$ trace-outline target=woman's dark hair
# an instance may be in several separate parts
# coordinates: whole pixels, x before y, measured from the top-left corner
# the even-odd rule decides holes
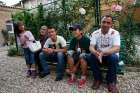
[[[19,30],[19,26],[24,25],[23,21],[19,21],[15,23],[14,24],[14,31],[15,33],[19,38],[19,34],[22,32]]]

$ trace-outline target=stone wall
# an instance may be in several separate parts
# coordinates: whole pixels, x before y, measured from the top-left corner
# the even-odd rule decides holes
[[[22,9],[20,8],[16,8],[8,6],[0,6],[0,46],[2,46],[4,42],[4,41],[1,31],[3,30],[1,29],[6,29],[6,25],[5,25],[7,20],[11,20],[11,15],[18,11],[22,11]]]

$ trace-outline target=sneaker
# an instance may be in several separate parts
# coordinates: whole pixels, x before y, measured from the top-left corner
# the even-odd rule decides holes
[[[97,90],[100,86],[102,82],[98,80],[94,80],[92,87],[93,90]]]
[[[81,87],[85,86],[86,82],[86,79],[80,79],[78,82],[78,88],[83,88]]]
[[[119,93],[119,91],[115,83],[110,83],[108,86],[108,91],[111,93]]]
[[[50,74],[50,72],[46,73],[41,72],[39,75],[40,78],[44,78],[46,76]]]
[[[27,70],[27,71],[26,75],[27,73],[26,77],[30,77],[31,75],[31,70]]]
[[[68,84],[71,85],[76,82],[76,78],[73,78],[72,80],[71,76],[68,80]]]
[[[63,79],[62,77],[56,77],[55,81],[59,81]]]
[[[36,70],[31,70],[31,76],[34,80],[36,78],[37,74]]]

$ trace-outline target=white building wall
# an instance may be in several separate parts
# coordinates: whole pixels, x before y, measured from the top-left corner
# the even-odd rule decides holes
[[[29,9],[37,7],[40,3],[45,4],[47,4],[55,1],[57,0],[27,0],[26,2],[25,0],[23,4],[25,9]]]

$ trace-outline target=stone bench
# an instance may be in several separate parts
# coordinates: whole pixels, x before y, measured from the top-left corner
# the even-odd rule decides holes
[[[120,61],[118,64],[117,69],[117,74],[122,75],[124,74],[124,70],[125,66],[123,62],[124,61]],[[107,72],[107,67],[105,66],[101,66],[101,70],[104,72]],[[48,62],[48,65],[56,66],[57,62]],[[69,47],[70,43],[71,42],[67,42],[67,47]],[[67,68],[67,63],[66,61],[65,68]],[[91,70],[89,66],[88,69],[89,70]]]

